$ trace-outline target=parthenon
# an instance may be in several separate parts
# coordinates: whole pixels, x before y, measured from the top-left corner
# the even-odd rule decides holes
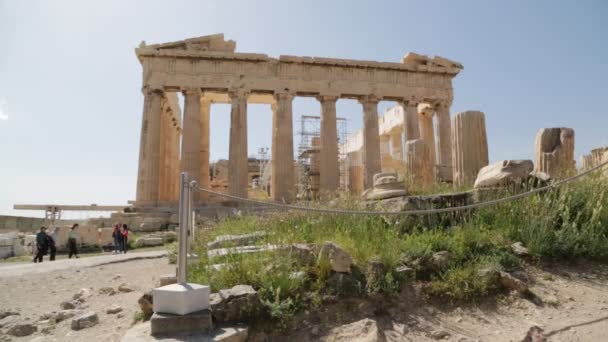
[[[248,184],[247,125],[247,103],[270,104],[272,109],[271,195],[274,200],[290,202],[295,199],[294,149],[292,100],[296,95],[317,98],[321,109],[321,126],[319,166],[321,191],[334,191],[339,183],[336,119],[336,100],[341,99],[355,99],[361,104],[363,115],[360,156],[363,188],[371,188],[374,174],[382,171],[380,131],[392,131],[391,144],[395,159],[403,159],[404,149],[401,138],[403,132],[407,141],[421,140],[426,145],[440,179],[451,180],[452,141],[449,109],[453,99],[452,80],[463,68],[462,64],[440,57],[429,57],[408,52],[400,62],[383,62],[313,57],[281,56],[274,58],[264,54],[235,52],[236,42],[224,39],[223,33],[150,46],[143,42],[135,52],[143,68],[143,85],[144,105],[141,132],[136,207],[153,207],[176,202],[178,198],[178,173],[186,172],[203,187],[209,187],[209,164],[210,104],[215,103],[231,104],[228,176],[228,194],[246,197]],[[378,103],[382,100],[395,101],[399,106],[392,115],[395,127],[391,127],[390,116],[384,116],[385,123],[379,122]],[[183,121],[177,98],[178,91],[184,95]],[[205,202],[207,196],[198,193],[197,203]],[[433,116],[437,124],[437,139],[434,134]]]

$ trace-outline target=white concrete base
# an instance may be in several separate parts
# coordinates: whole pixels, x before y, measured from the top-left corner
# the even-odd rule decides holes
[[[209,298],[210,290],[208,286],[196,284],[189,283],[185,284],[172,284],[153,289],[153,308],[154,312],[180,315],[184,315],[195,312],[205,310],[209,308]]]

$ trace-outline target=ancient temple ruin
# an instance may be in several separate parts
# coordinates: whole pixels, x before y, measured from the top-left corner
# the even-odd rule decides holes
[[[395,156],[400,153],[396,130],[405,129],[406,140],[420,139],[427,144],[434,143],[432,117],[437,117],[438,145],[437,166],[446,179],[451,177],[451,146],[449,109],[453,99],[452,80],[463,68],[461,64],[441,57],[431,57],[410,53],[399,62],[382,62],[313,57],[281,56],[274,58],[264,54],[235,52],[236,42],[224,39],[223,33],[174,42],[150,45],[143,43],[135,51],[143,68],[142,89],[144,100],[136,200],[135,207],[156,207],[177,202],[178,174],[185,170],[203,187],[210,187],[209,162],[209,117],[211,103],[231,103],[231,120],[227,182],[229,194],[246,197],[248,185],[247,124],[247,103],[270,104],[273,115],[271,178],[271,194],[274,200],[293,201],[296,189],[295,182],[292,100],[296,95],[317,98],[321,105],[321,128],[319,162],[319,186],[332,192],[340,183],[336,125],[336,100],[341,99],[356,99],[361,104],[364,124],[361,133],[361,151],[360,155],[363,187],[368,189],[373,183],[373,176],[381,171],[381,129],[391,131]],[[378,127],[378,102],[382,100],[397,101],[402,118],[402,128]],[[183,120],[176,98],[178,91],[184,95]],[[196,203],[205,203],[207,196],[198,193]],[[435,147],[429,146],[429,150],[434,154]]]

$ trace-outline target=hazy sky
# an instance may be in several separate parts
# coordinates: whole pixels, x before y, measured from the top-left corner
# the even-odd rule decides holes
[[[408,51],[431,55],[440,55],[463,63],[465,68],[454,80],[454,100],[452,113],[468,110],[485,111],[491,160],[532,158],[534,137],[538,128],[562,126],[574,128],[576,133],[576,157],[608,142],[608,0],[573,1],[314,1],[123,1],[19,1],[0,0],[0,214],[32,215],[36,213],[12,211],[13,203],[122,204],[134,199],[143,97],[141,93],[141,67],[133,51],[143,39],[150,44],[223,32],[226,38],[237,41],[237,51],[264,53],[275,57],[285,54],[399,62]],[[249,105],[249,152],[271,143],[271,114],[269,106]],[[229,107],[215,104],[212,108],[211,158],[227,158],[229,127]],[[361,127],[361,108],[355,101],[339,100],[338,115],[348,118],[351,132]],[[314,99],[296,98],[294,102],[294,126],[301,114],[319,114],[319,104]],[[381,110],[392,103],[382,101]]]

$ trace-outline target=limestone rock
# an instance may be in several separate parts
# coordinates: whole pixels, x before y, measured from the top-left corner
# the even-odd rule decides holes
[[[103,287],[99,289],[98,292],[101,295],[106,295],[111,296],[116,294],[117,293],[115,289],[111,287]]]
[[[524,246],[522,242],[516,242],[511,245],[511,248],[514,254],[518,256],[528,256],[529,254],[528,249]]]
[[[212,241],[208,243],[208,249],[226,248],[231,247],[240,246],[253,245],[267,235],[267,233],[263,231],[257,231],[251,234],[235,235],[222,235],[217,237]]]
[[[405,265],[403,265],[396,268],[395,271],[396,274],[403,278],[408,278],[412,277],[414,273],[414,269]]]
[[[473,184],[480,170],[489,164],[487,137],[485,121],[485,114],[479,111],[467,111],[454,115],[452,123],[452,152],[453,180],[454,184],[458,187],[468,186]]]
[[[327,279],[326,286],[327,291],[333,295],[336,295],[342,297],[352,297],[357,296],[363,293],[364,289],[364,277],[356,272],[352,272],[351,274],[347,273],[334,273]]]
[[[60,304],[60,308],[63,310],[68,310],[75,309],[79,307],[81,303],[78,301],[74,300],[72,301],[65,301],[61,303]]]
[[[54,318],[56,322],[60,322],[66,320],[75,316],[81,315],[83,312],[82,310],[64,310],[57,312],[54,316]]]
[[[305,265],[313,265],[316,261],[316,246],[313,244],[292,244],[288,245],[279,247],[276,251],[277,255],[286,257],[290,257],[296,259],[300,264]]]
[[[19,337],[29,336],[30,335],[37,331],[37,327],[31,324],[16,324],[11,326],[6,332],[7,336],[8,335]]]
[[[122,311],[123,309],[122,307],[114,304],[115,305],[109,306],[111,307],[106,310],[107,315],[108,314],[116,314]]]
[[[159,246],[163,245],[163,238],[157,237],[141,237],[136,240],[134,245],[136,248],[147,247],[155,246]]]
[[[249,285],[237,285],[230,289],[221,289],[218,294],[210,295],[210,306],[213,318],[215,322],[245,322],[250,320],[261,312],[262,306],[258,293]]]
[[[6,317],[11,316],[15,316],[20,315],[20,313],[16,311],[12,310],[8,310],[4,309],[5,310],[0,311],[0,320],[5,318]]]
[[[385,340],[381,333],[375,320],[365,318],[365,319],[335,328],[331,330],[325,341],[330,342],[344,342],[348,341],[369,342],[381,342]]]
[[[575,173],[574,148],[575,136],[573,128],[561,128],[542,128],[537,134],[535,144],[535,170],[546,173],[553,178],[559,178]]]
[[[450,336],[451,334],[448,332],[444,330],[436,330],[430,333],[430,337],[436,340],[439,340],[444,339]]]
[[[379,200],[383,199],[403,196],[407,195],[404,182],[398,181],[397,174],[393,173],[376,173],[373,178],[373,187],[365,191],[362,195],[363,198],[367,200]]]
[[[545,342],[548,340],[547,339],[544,335],[544,330],[541,328],[537,326],[532,326],[528,331],[526,335],[523,340],[520,341],[523,342]]]
[[[121,292],[126,292],[124,293],[132,292],[134,291],[133,287],[127,284],[123,284],[125,283],[122,284],[118,286],[118,290]]]
[[[12,316],[7,316],[1,319],[0,320],[0,328],[2,328],[10,326],[18,322],[19,318],[17,315],[10,315]]]
[[[365,274],[366,274],[366,281],[367,291],[370,293],[376,293],[381,291],[383,286],[386,273],[386,267],[378,258],[374,258],[368,262]]]
[[[142,312],[143,313],[146,320],[150,318],[153,314],[154,313],[153,308],[153,297],[151,293],[152,292],[148,292],[144,294],[138,299],[138,303]]]
[[[74,310],[70,309],[71,310],[63,310],[56,312],[55,311],[43,314],[40,318],[40,321],[49,320],[58,323],[73,317],[76,316],[81,315],[84,311],[78,309]]]
[[[83,314],[72,319],[71,324],[71,329],[74,330],[79,330],[91,327],[99,323],[99,319],[97,314],[93,311],[89,311],[84,313]]]
[[[529,174],[533,171],[534,167],[532,160],[504,160],[487,166],[486,166],[481,169],[478,174],[474,184],[474,188],[479,188],[496,187],[518,185],[525,183],[528,179]]]
[[[451,260],[451,256],[450,252],[446,251],[440,251],[433,254],[431,259],[433,267],[436,269],[445,269],[449,264]]]
[[[74,294],[73,299],[76,300],[83,300],[91,296],[91,291],[85,288],[81,288],[78,293]]]
[[[333,271],[338,272],[347,273],[351,271],[351,266],[353,262],[349,254],[335,244],[331,242],[326,242],[321,248],[319,254],[319,263],[328,263]]]
[[[528,286],[526,283],[519,279],[506,272],[500,272],[500,281],[503,286],[511,290],[512,290],[516,291],[520,293],[524,293],[528,290]]]

